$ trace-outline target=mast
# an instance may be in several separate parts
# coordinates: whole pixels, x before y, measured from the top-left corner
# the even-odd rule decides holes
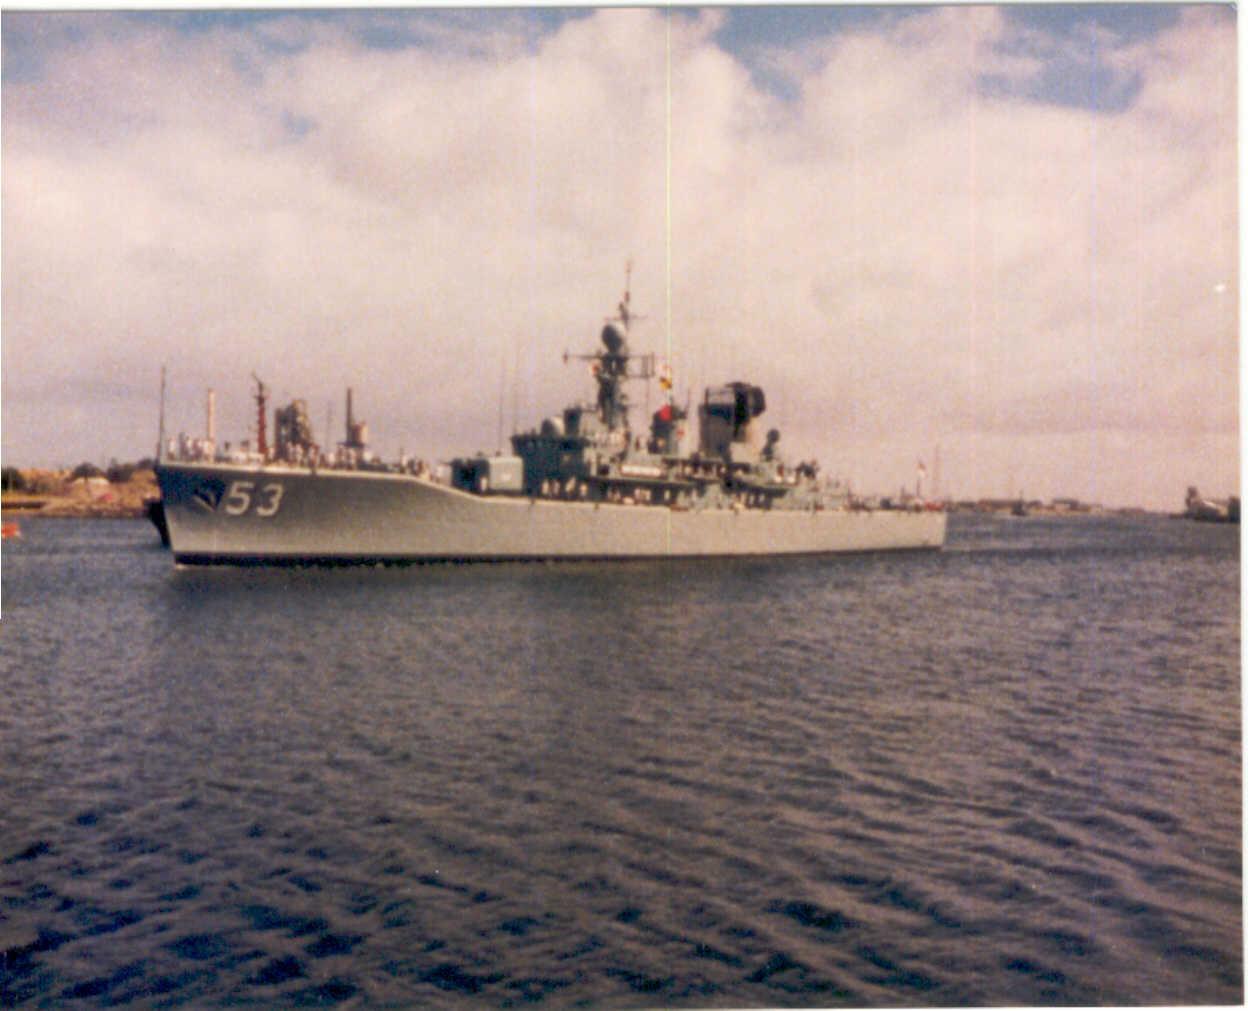
[[[506,378],[506,357],[501,355],[502,361],[500,368],[500,379],[498,393],[497,429],[496,452],[501,454],[503,446],[504,416],[504,397]]]
[[[162,462],[164,446],[166,379],[166,366],[162,364],[160,372],[160,388],[158,434],[158,440],[156,452],[156,460],[158,464]]]
[[[368,428],[365,422],[356,420],[353,405],[353,389],[348,386],[346,394],[346,437],[342,445],[346,449],[362,453],[366,449],[368,442]]]
[[[655,354],[633,355],[629,349],[628,338],[631,321],[642,318],[631,313],[631,260],[626,266],[626,287],[615,316],[607,318],[600,335],[603,349],[594,354],[564,355],[565,362],[570,359],[590,361],[594,378],[598,386],[597,404],[599,415],[609,431],[629,430],[628,410],[629,404],[624,385],[628,379],[652,379],[655,371]],[[636,368],[630,370],[631,362],[637,362]]]
[[[266,422],[268,389],[253,371],[252,376],[257,385],[257,390],[254,396],[257,407],[257,448],[262,459],[267,459],[268,452]]]

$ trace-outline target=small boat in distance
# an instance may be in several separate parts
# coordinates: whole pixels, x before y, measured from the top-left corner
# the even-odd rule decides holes
[[[563,357],[589,362],[596,394],[511,437],[512,452],[457,457],[435,471],[413,460],[384,463],[369,451],[367,426],[356,418],[348,389],[345,439],[327,452],[313,438],[304,400],[274,411],[274,443],[268,441],[267,387],[256,378],[256,443],[230,452],[217,452],[209,398],[209,438],[173,440],[161,449],[156,470],[170,545],[178,564],[338,564],[382,562],[669,558],[812,554],[941,548],[945,540],[946,514],[915,503],[889,509],[855,497],[843,483],[822,478],[816,461],[788,461],[780,450],[780,432],[759,427],[768,403],[762,388],[740,380],[707,389],[697,409],[696,441],[688,409],[674,401],[670,376],[653,355],[630,350],[630,297],[627,288],[616,315],[605,321],[597,351]],[[665,397],[644,432],[632,428],[626,386],[657,379]]]
[[[1184,517],[1198,521],[1209,522],[1240,523],[1240,499],[1234,496],[1224,500],[1216,500],[1203,497],[1196,486],[1189,486],[1186,493]]]

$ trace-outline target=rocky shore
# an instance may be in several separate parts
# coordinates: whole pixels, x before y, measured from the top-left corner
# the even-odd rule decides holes
[[[70,517],[130,518],[146,516],[146,501],[159,495],[154,473],[149,469],[136,470],[121,481],[109,481],[105,476],[75,477],[69,472],[31,469],[19,471],[21,490],[5,490],[0,496],[0,512],[7,521],[30,515]]]

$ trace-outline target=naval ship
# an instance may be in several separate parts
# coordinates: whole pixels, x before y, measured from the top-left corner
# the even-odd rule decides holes
[[[843,482],[821,477],[816,461],[788,462],[780,450],[778,430],[761,431],[767,400],[760,386],[738,381],[706,389],[696,409],[696,442],[690,425],[691,403],[677,404],[667,368],[656,368],[657,355],[631,351],[628,288],[615,314],[604,323],[597,351],[563,357],[588,362],[597,394],[511,437],[511,452],[458,457],[436,468],[408,459],[385,463],[368,451],[367,426],[355,418],[348,389],[345,439],[329,452],[314,443],[304,400],[274,411],[274,444],[267,439],[267,387],[256,377],[256,443],[216,447],[210,392],[208,438],[165,440],[162,426],[156,469],[170,549],[179,565],[369,564],[389,562],[646,559],[817,554],[941,548],[945,540],[946,514],[915,500],[859,500]],[[657,380],[664,394],[645,431],[632,429],[627,386]]]

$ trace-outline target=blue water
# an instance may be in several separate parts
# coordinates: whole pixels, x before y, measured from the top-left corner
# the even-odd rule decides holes
[[[146,522],[29,520],[3,550],[0,700],[0,1003],[151,1006],[656,1006],[1236,1003],[1242,1002],[1239,529],[1156,518],[954,518],[943,554],[710,563],[454,566],[364,570],[176,571]]]

